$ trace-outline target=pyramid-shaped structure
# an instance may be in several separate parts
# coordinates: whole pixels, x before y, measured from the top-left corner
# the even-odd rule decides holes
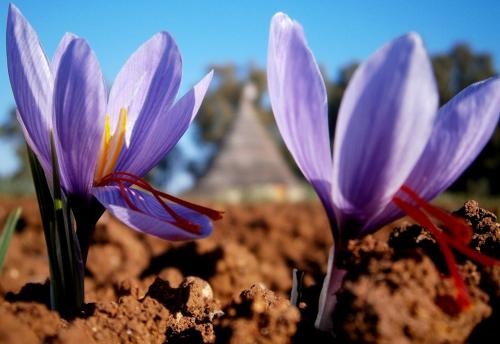
[[[227,190],[249,190],[256,187],[266,186],[281,189],[296,185],[297,181],[269,133],[258,118],[254,103],[256,92],[255,86],[249,82],[244,88],[242,94],[238,111],[219,149],[206,174],[200,178],[197,184],[191,193],[195,195],[204,197],[217,195]]]

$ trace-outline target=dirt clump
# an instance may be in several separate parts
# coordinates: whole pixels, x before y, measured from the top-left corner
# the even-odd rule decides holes
[[[490,211],[480,208],[476,201],[467,201],[462,208],[454,214],[465,218],[474,229],[474,233],[471,242],[471,247],[486,255],[500,259],[500,223],[497,222],[497,216]],[[477,276],[476,283],[489,297],[489,304],[492,309],[491,316],[479,324],[474,330],[469,339],[470,343],[485,343],[491,341],[499,341],[499,337],[498,324],[500,324],[500,266],[489,267],[477,265]]]
[[[146,295],[141,298],[139,287],[131,281],[122,284],[117,301],[104,301],[86,305],[82,316],[69,322],[59,317],[57,313],[47,309],[46,305],[33,302],[3,302],[0,306],[0,319],[4,330],[0,330],[0,342],[14,342],[39,343],[53,341],[64,343],[76,343],[76,339],[83,339],[87,342],[126,343],[215,343],[215,336],[213,322],[215,318],[220,317],[223,313],[219,307],[219,303],[214,299],[212,290],[208,283],[196,277],[187,277],[177,288],[171,287],[168,281],[157,278],[150,287]],[[22,331],[22,336],[13,341],[13,332]]]
[[[297,324],[300,319],[300,314],[297,308],[293,307],[288,300],[275,295],[274,293],[261,284],[256,284],[245,290],[237,297],[224,309],[226,316],[220,319],[217,328],[218,341],[221,343],[278,343],[288,343],[295,333]]]
[[[92,315],[86,319],[80,319],[74,322],[81,323],[81,327],[92,333],[93,339],[98,342],[129,343],[215,343],[215,337],[212,321],[223,314],[219,307],[218,303],[213,297],[213,293],[208,283],[196,277],[188,277],[182,281],[178,287],[171,287],[169,282],[158,278],[152,283],[146,295],[142,297],[138,286],[131,283],[126,283],[121,286],[118,302],[97,302]]]
[[[341,265],[349,271],[338,295],[338,302],[334,315],[334,323],[337,339],[343,342],[376,343],[384,342],[413,343],[438,343],[489,342],[492,338],[499,337],[487,326],[494,320],[498,325],[498,280],[492,283],[499,274],[499,267],[483,267],[459,255],[459,269],[467,285],[472,304],[466,311],[458,311],[455,300],[456,288],[447,274],[447,268],[438,245],[432,235],[422,227],[411,223],[394,229],[390,236],[388,243],[381,242],[370,236],[350,242],[347,251],[341,260]],[[454,214],[466,219],[474,230],[470,246],[485,254],[495,251],[497,255],[500,250],[499,225],[494,214],[478,207],[477,202],[470,201]]]
[[[160,302],[171,314],[167,322],[166,341],[174,343],[187,343],[196,342],[211,343],[215,342],[215,336],[213,326],[213,321],[224,314],[220,308],[220,303],[214,297],[212,289],[206,281],[196,277],[187,277],[178,288],[174,288],[170,287],[169,283],[158,278],[155,281],[151,286],[146,297],[152,298]]]

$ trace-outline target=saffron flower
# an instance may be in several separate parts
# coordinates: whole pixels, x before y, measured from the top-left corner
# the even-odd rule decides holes
[[[346,90],[339,110],[332,152],[328,127],[327,96],[324,82],[314,57],[308,46],[301,25],[282,13],[276,13],[271,22],[267,65],[268,87],[273,111],[282,137],[300,169],[317,193],[328,215],[335,244],[330,253],[328,272],[322,290],[316,326],[325,330],[332,330],[331,316],[336,303],[335,293],[340,287],[346,272],[337,266],[335,257],[345,248],[349,239],[359,238],[402,216],[407,213],[431,231],[440,244],[452,276],[459,290],[457,300],[467,302],[454,261],[450,246],[485,264],[497,264],[495,260],[478,254],[466,247],[471,234],[465,223],[427,203],[451,185],[477,156],[492,135],[500,114],[500,78],[493,78],[471,85],[438,110],[438,93],[431,64],[421,39],[416,33],[409,33],[390,42],[379,49],[357,68]],[[421,209],[448,225],[448,232],[437,229]]]
[[[89,242],[97,221],[106,209],[118,219],[138,231],[169,240],[187,240],[205,237],[213,231],[211,221],[221,218],[221,212],[190,203],[155,189],[141,178],[155,166],[178,141],[194,119],[212,79],[212,71],[174,104],[181,80],[182,61],[174,39],[166,32],[159,32],[137,49],[121,69],[108,95],[102,73],[96,56],[86,41],[70,33],[64,35],[51,61],[48,61],[33,28],[14,5],[9,5],[7,24],[7,59],[9,76],[18,111],[18,118],[27,142],[47,180],[54,180],[53,185],[48,185],[52,192],[55,212],[67,207],[75,218],[77,244],[68,246],[81,251],[81,255],[74,252],[67,253],[81,266],[73,267],[56,253],[51,263],[51,286],[58,277],[62,280],[59,293],[66,292],[64,274],[74,274],[74,291],[68,294],[83,294],[83,274],[78,272],[85,264]],[[55,239],[50,237],[52,228],[44,224],[49,252],[52,244],[65,238],[71,241],[72,234],[60,235]],[[69,234],[74,232],[67,214],[61,222]],[[81,297],[67,313],[71,316],[83,301]],[[38,197],[43,218],[44,206]],[[60,303],[63,308],[65,300],[63,296]],[[52,266],[59,259],[59,266]],[[58,271],[64,271],[54,278]]]

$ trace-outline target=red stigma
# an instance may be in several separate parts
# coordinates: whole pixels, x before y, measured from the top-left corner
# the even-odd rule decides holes
[[[142,212],[131,200],[127,192],[127,188],[134,185],[150,193],[173,219],[173,221],[164,221],[181,228],[189,232],[197,235],[200,234],[200,225],[197,224],[184,218],[175,211],[165,200],[175,203],[204,215],[215,221],[221,219],[223,212],[215,210],[192,203],[160,191],[156,189],[143,179],[133,174],[126,172],[112,172],[101,179],[95,186],[104,186],[114,184],[118,186],[121,196],[129,207],[135,211]]]
[[[472,237],[473,232],[469,225],[464,220],[453,215],[437,207],[432,205],[423,199],[413,190],[407,186],[403,185],[400,190],[408,196],[416,205],[416,206],[395,195],[392,201],[408,215],[431,233],[436,240],[442,252],[450,275],[457,289],[457,293],[455,301],[459,311],[466,310],[471,304],[471,302],[467,287],[458,269],[456,260],[451,249],[452,248],[460,252],[469,258],[482,265],[489,266],[500,264],[500,261],[482,254],[468,246]],[[427,214],[422,210],[424,210],[431,216],[438,220],[444,225],[444,229],[440,229],[435,225]]]

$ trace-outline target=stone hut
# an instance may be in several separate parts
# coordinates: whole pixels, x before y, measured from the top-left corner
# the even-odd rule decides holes
[[[223,198],[225,200],[241,201],[249,198],[282,199],[287,199],[291,197],[291,190],[298,188],[298,183],[296,179],[264,125],[259,121],[254,104],[257,91],[254,85],[250,83],[244,87],[242,94],[238,111],[221,145],[205,175],[201,177],[190,193],[197,197]]]

